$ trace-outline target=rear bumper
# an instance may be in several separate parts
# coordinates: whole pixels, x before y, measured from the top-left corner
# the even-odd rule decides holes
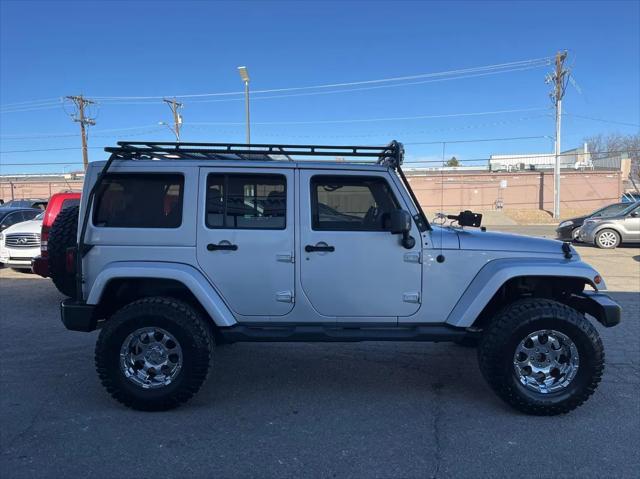
[[[67,299],[62,301],[60,306],[61,312],[61,318],[62,322],[67,329],[74,331],[90,332],[96,330],[97,320],[95,313],[95,305],[93,305],[82,303],[72,299]]]
[[[605,327],[611,327],[620,323],[622,310],[619,304],[617,303],[607,295],[602,293],[589,291],[584,291],[579,295],[574,295],[571,299],[571,306],[580,311],[588,314],[594,317]]]
[[[34,273],[46,278],[49,276],[49,271],[48,258],[43,258],[42,256],[38,256],[32,259],[31,266],[32,270]]]

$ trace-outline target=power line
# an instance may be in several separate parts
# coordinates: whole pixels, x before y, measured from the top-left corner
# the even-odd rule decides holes
[[[285,98],[353,92],[424,84],[433,82],[454,80],[527,70],[544,66],[549,64],[550,58],[542,58],[501,64],[431,73],[362,81],[325,84],[309,86],[257,90],[253,93],[258,95],[255,100],[277,99]],[[0,109],[0,114],[11,113],[37,111],[57,108],[60,104],[59,98],[50,100],[35,100],[3,105]],[[224,97],[241,95],[245,92],[219,92],[211,93],[176,95],[171,95],[175,98],[190,98],[192,103],[224,102],[231,101],[242,101],[243,97],[218,99],[209,99],[213,97]],[[148,100],[164,99],[167,96],[134,96],[108,97],[104,96],[94,98],[102,103],[118,105],[145,104],[154,104]],[[327,90],[320,91],[281,95],[258,96],[267,93],[281,93],[294,91],[315,90]],[[356,88],[334,89],[340,87],[351,87],[359,85],[374,85]],[[425,78],[429,78],[421,81],[407,81]],[[130,102],[125,100],[147,100]]]
[[[17,153],[43,152],[54,151],[77,150],[82,150],[82,147],[65,147],[61,148],[50,148],[32,149],[14,150],[0,151],[0,154]],[[87,147],[87,149],[103,149],[103,147]]]
[[[471,73],[520,67],[538,67],[548,65],[551,59],[550,57],[540,58],[476,67],[432,73],[427,73],[412,75],[379,79],[350,82],[333,83],[298,87],[292,87],[258,90],[252,93],[273,93],[317,89],[326,89],[340,87],[403,81],[425,78]],[[156,100],[163,99],[168,96],[178,98],[198,98],[218,96],[227,96],[244,95],[243,91],[236,92],[224,92],[193,94],[170,95],[154,96],[95,96],[94,98],[98,100],[116,101],[121,100]]]
[[[469,112],[446,114],[422,115],[399,117],[388,117],[353,119],[317,120],[301,121],[252,122],[255,125],[260,125],[264,126],[273,125],[299,125],[328,124],[335,123],[339,124],[352,123],[362,123],[373,122],[414,120],[448,118],[482,116],[523,112],[538,111],[545,111],[549,108],[524,108],[520,109],[515,109],[473,112]],[[30,134],[2,135],[0,139],[9,140],[23,139],[56,138],[77,137],[78,133],[36,133]],[[93,137],[104,136],[118,136],[116,135],[103,135],[103,133],[112,132],[121,132],[147,129],[159,130],[158,125],[153,124],[136,127],[93,130]],[[244,122],[188,122],[180,125],[184,126],[235,126],[244,125]]]
[[[495,72],[490,72],[468,75],[445,78],[438,78],[427,80],[412,82],[387,85],[380,85],[365,87],[336,90],[322,91],[292,94],[264,96],[258,96],[253,99],[258,100],[277,99],[286,98],[325,95],[340,93],[345,93],[374,90],[386,88],[391,88],[416,85],[444,81],[464,79],[494,75],[500,73],[528,70],[533,67],[520,68]],[[190,104],[219,102],[242,101],[242,98],[227,98],[225,99],[214,99],[192,100]]]
[[[317,124],[327,124],[336,123],[340,124],[349,123],[359,123],[385,121],[397,121],[427,119],[448,118],[479,116],[520,112],[541,111],[546,111],[550,108],[525,108],[521,109],[500,110],[490,111],[462,113],[427,115],[421,115],[401,117],[383,117],[375,118],[353,119],[320,120],[300,121],[285,121],[263,122],[253,122],[252,125],[294,125]],[[243,125],[245,123],[239,122],[189,122],[188,125],[208,125],[231,126]]]
[[[569,113],[564,112],[564,115],[569,115],[569,116],[578,118],[585,119],[602,122],[607,123],[616,124],[635,127],[640,127],[640,124],[634,123],[624,122],[613,120],[609,120],[605,119],[586,116]]]
[[[1,109],[0,114],[9,113],[36,111],[55,109],[60,108],[61,104],[57,103],[58,104],[54,104],[47,106],[48,105],[41,106],[37,106],[25,108],[15,109],[2,110]]]
[[[60,102],[60,98],[58,97],[54,97],[52,98],[43,99],[37,100],[29,100],[17,102],[10,103],[2,105],[2,108],[8,107],[19,106],[27,104],[40,103],[47,103],[55,101]]]

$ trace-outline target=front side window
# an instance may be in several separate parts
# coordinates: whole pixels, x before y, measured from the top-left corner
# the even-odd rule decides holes
[[[184,176],[176,174],[109,174],[103,181],[96,196],[93,218],[94,225],[98,227],[137,228],[178,228],[182,222],[182,216]]]
[[[314,230],[353,231],[387,231],[391,211],[399,208],[398,203],[387,182],[381,177],[333,176],[314,176],[311,180],[312,218],[312,226]]]
[[[17,223],[24,221],[24,217],[21,211],[16,212],[7,214],[1,222],[0,225],[3,230]]]
[[[265,174],[210,174],[207,178],[206,209],[206,224],[208,228],[249,229],[284,229],[286,225],[286,179],[283,175]]]

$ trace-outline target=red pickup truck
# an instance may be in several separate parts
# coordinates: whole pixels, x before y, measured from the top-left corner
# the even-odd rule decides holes
[[[52,195],[49,201],[44,215],[41,233],[41,255],[33,259],[32,264],[32,271],[37,274],[46,278],[50,276],[50,271],[48,247],[49,234],[52,226],[59,213],[65,209],[80,205],[81,192],[63,192]]]

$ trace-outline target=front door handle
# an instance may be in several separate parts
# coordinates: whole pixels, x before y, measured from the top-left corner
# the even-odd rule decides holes
[[[308,252],[332,252],[336,251],[334,246],[324,245],[306,245],[305,247],[305,251]]]
[[[238,249],[238,246],[234,244],[226,243],[217,244],[209,243],[211,244],[207,244],[207,250],[210,251],[224,250],[235,251]]]

